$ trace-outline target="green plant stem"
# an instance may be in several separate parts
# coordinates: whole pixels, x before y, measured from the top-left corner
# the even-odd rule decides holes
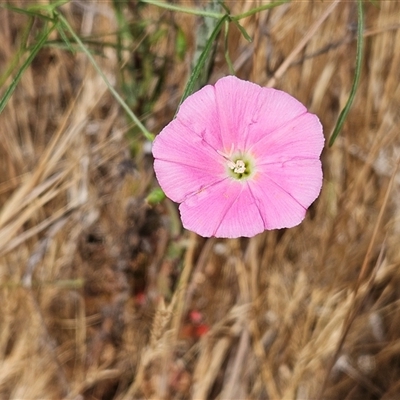
[[[139,0],[143,3],[154,5],[159,7],[173,11],[177,11],[199,16],[210,17],[218,19],[223,18],[224,14],[212,12],[204,10],[178,6],[161,1],[157,0]],[[270,9],[290,1],[291,0],[281,0],[274,2],[257,7],[246,12],[235,16],[230,16],[230,19],[237,21],[244,18],[251,16],[258,12]]]
[[[19,49],[13,58],[9,66],[6,71],[0,78],[0,87],[1,87],[12,73],[19,63],[22,56],[26,50],[27,48],[28,38],[32,28],[34,20],[34,18],[30,17],[28,21],[27,25],[22,34],[21,44]]]
[[[145,126],[144,126],[115,89],[111,84],[99,66],[90,52],[63,16],[59,14],[58,17],[60,21],[65,28],[69,32],[81,49],[89,59],[95,69],[102,78],[106,84],[108,88],[118,102],[127,113],[148,140],[153,141],[155,136],[147,130]]]
[[[224,14],[191,8],[178,6],[160,1],[156,0],[139,0],[143,3],[154,5],[159,7],[173,11],[177,11],[204,17],[210,17],[218,19],[222,18]]]
[[[225,24],[224,40],[225,54],[225,59],[229,69],[230,74],[235,75],[235,72],[234,67],[229,54],[228,43],[229,23],[228,19],[227,21],[226,19]]]
[[[4,8],[11,11],[31,17],[38,17],[46,21],[50,22],[54,22],[54,19],[50,16],[39,13],[39,10],[41,10],[45,7],[41,6],[42,7],[38,6],[37,7],[33,6],[32,8],[37,8],[37,11],[29,9],[24,9],[12,6],[8,4],[4,5],[0,5],[0,8]]]
[[[329,147],[331,147],[334,143],[341,130],[353,103],[360,80],[362,64],[363,48],[364,36],[363,38],[364,24],[364,13],[362,0],[357,0],[358,10],[358,18],[357,39],[356,62],[355,73],[353,82],[350,94],[346,104],[340,114],[337,122],[329,141]]]
[[[244,13],[235,16],[231,16],[231,18],[237,21],[255,14],[255,13],[273,8],[288,2],[291,0],[280,0],[275,2],[274,2],[257,7],[250,10]]]

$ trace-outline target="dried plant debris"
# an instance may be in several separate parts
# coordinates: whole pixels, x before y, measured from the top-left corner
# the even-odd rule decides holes
[[[152,206],[145,199],[156,184],[150,145],[133,126],[83,52],[71,40],[72,52],[55,29],[26,70],[0,116],[0,304],[0,398],[105,399],[399,399],[400,285],[398,171],[400,84],[399,74],[400,52],[399,2],[385,0],[377,5],[365,1],[364,58],[359,89],[339,139],[322,153],[324,177],[320,198],[311,206],[302,224],[289,230],[272,230],[248,239],[204,239],[181,228],[177,205],[167,200]],[[357,3],[356,2],[290,2],[239,20],[253,41],[249,43],[232,23],[226,39],[218,35],[207,71],[209,84],[230,73],[225,56],[226,45],[237,76],[264,86],[270,84],[291,94],[320,118],[327,139],[351,90],[356,47]],[[143,2],[73,1],[58,9],[93,55],[103,72],[147,128],[156,135],[173,118],[200,42],[195,27],[205,23],[203,17],[165,9]],[[44,24],[36,15],[29,30],[29,15],[0,8],[0,61],[2,97],[29,53],[19,51],[32,49]],[[259,5],[256,1],[225,1],[232,15],[244,13]],[[184,7],[203,7],[200,1],[173,2]],[[27,7],[26,2],[12,1],[14,7]]]

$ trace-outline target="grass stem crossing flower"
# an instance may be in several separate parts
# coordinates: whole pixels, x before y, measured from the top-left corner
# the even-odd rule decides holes
[[[264,88],[250,82],[241,80],[232,75],[219,80],[214,86],[208,85],[187,98],[182,104],[175,119],[166,126],[156,138],[153,145],[154,167],[159,184],[167,196],[178,203],[183,226],[205,237],[251,237],[265,230],[294,227],[304,219],[307,209],[320,193],[322,182],[322,172],[320,156],[324,143],[322,127],[316,115],[309,113],[301,103],[285,92],[270,88]]]

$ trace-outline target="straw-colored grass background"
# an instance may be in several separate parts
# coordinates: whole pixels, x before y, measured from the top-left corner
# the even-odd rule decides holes
[[[323,152],[324,182],[322,192],[301,225],[289,230],[266,232],[250,239],[226,240],[204,239],[181,229],[176,207],[168,201],[152,208],[144,200],[155,185],[149,145],[129,121],[83,53],[72,54],[59,46],[45,46],[29,67],[0,118],[0,398],[23,399],[379,399],[400,399],[400,230],[399,211],[400,177],[397,167],[400,139],[400,2],[385,0],[365,4],[366,22],[364,56],[360,86],[353,107],[339,139]],[[288,91],[321,118],[327,139],[349,94],[354,74],[357,16],[355,1],[301,1],[286,4],[241,21],[254,41],[248,44],[232,24],[229,35],[230,55],[239,77]],[[111,1],[71,2],[61,9],[80,37],[92,37],[102,43],[90,47],[104,72],[121,93],[132,92],[130,105],[151,132],[157,133],[173,116],[190,70],[200,18],[131,2],[122,6],[122,16],[130,32],[121,36],[126,50],[117,55],[115,34],[121,27]],[[0,71],[4,71],[17,53],[27,17],[0,8]],[[227,74],[222,36],[217,45],[209,83]],[[233,13],[242,13],[260,4],[260,0],[227,2]],[[299,42],[308,35],[304,48],[292,54]],[[192,7],[206,2],[181,2]],[[13,5],[25,6],[27,2],[14,0]],[[177,42],[187,46],[179,50]],[[289,59],[287,68],[279,69]]]

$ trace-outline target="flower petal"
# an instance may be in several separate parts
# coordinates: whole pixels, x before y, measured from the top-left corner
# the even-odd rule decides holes
[[[189,130],[199,136],[213,148],[216,149],[222,149],[222,145],[218,111],[217,110],[215,94],[215,89],[212,85],[207,85],[197,92],[186,98],[184,102],[181,105],[177,114],[177,119]]]
[[[261,87],[253,83],[243,81],[233,76],[229,76],[219,80],[215,85],[215,93],[218,112],[219,122],[222,139],[223,149],[228,154],[233,146],[236,150],[244,150],[244,147],[249,126],[254,122],[255,113],[258,106],[258,98],[261,91]]]
[[[201,138],[189,130],[176,119],[166,126],[153,142],[154,169],[159,182],[166,195],[176,202],[181,202],[188,196],[226,177],[224,158],[220,155]]]
[[[298,225],[305,217],[306,210],[294,199],[290,195],[265,176],[263,183],[266,187],[259,185],[250,185],[254,196],[257,200],[257,203],[264,221],[264,227],[269,230],[273,229],[288,228]]]
[[[216,237],[233,238],[242,236],[249,237],[256,235],[264,230],[264,222],[258,209],[257,204],[250,191],[247,183],[239,182],[231,179],[227,179],[209,187],[206,189],[190,197],[180,205],[180,209],[183,226],[205,237],[215,236]]]
[[[321,162],[318,160],[294,160],[278,164],[270,164],[264,165],[258,170],[254,179],[248,182],[263,217],[266,229],[289,228],[298,225],[304,218],[307,209],[310,205],[317,197],[321,189],[322,181],[322,175]]]
[[[265,88],[253,83],[241,80],[233,76],[229,76],[219,80],[215,86],[215,92],[218,110],[219,120],[222,139],[225,151],[229,151],[232,145],[239,150],[244,151],[260,140],[266,135],[287,123],[298,116],[307,112],[306,108],[297,100],[285,92],[271,88]]]
[[[186,198],[204,190],[208,187],[224,179],[228,179],[225,177],[216,177],[212,171],[200,169],[179,163],[161,160],[155,160],[154,165],[155,172],[160,185],[167,196],[174,201],[178,203],[183,202]]]
[[[261,176],[265,176],[272,181],[299,203],[303,208],[307,209],[310,205],[318,196],[320,192],[322,184],[322,171],[320,159],[302,159],[300,160],[291,160],[280,163],[263,165],[258,168],[255,178],[256,183],[262,185],[266,184],[261,179],[257,179],[258,174]]]
[[[310,113],[306,113],[297,117],[281,127],[265,135],[262,139],[255,143],[249,151],[257,159],[257,165],[285,161],[293,159],[304,159],[311,158],[318,159],[321,153],[324,143],[324,137],[322,133],[322,127],[316,115]]]

